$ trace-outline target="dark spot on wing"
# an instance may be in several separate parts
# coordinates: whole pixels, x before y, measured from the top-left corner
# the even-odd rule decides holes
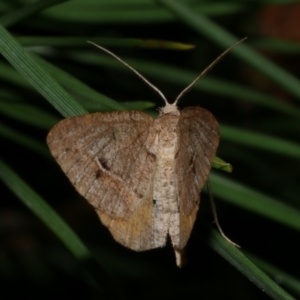
[[[77,154],[79,150],[77,148],[73,147],[74,148],[70,147],[67,147],[63,150],[67,153],[71,153],[70,152],[73,154]]]
[[[190,158],[189,162],[189,166],[192,166],[194,164],[195,154],[193,154]]]
[[[143,199],[143,195],[140,193],[138,193],[138,192],[135,188],[134,192],[137,197],[141,199],[142,197]]]
[[[153,206],[155,206],[157,201],[154,199],[151,201],[153,202]]]
[[[196,171],[195,164],[193,164],[191,169],[194,174],[196,175]]]
[[[100,178],[103,172],[101,170],[97,170],[95,173],[95,178],[98,179]]]
[[[148,151],[148,154],[153,161],[157,160],[156,159],[156,155]]]
[[[112,135],[113,140],[116,140],[117,139],[114,129]]]
[[[107,164],[107,163],[104,159],[100,158],[98,158],[98,161],[99,163],[103,168],[104,169],[108,171],[110,170],[110,169]]]

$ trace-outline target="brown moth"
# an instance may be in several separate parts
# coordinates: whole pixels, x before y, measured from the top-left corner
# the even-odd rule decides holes
[[[159,117],[155,119],[140,111],[119,111],[103,113],[98,112],[69,118],[61,121],[52,128],[47,137],[47,143],[53,156],[76,189],[95,209],[102,223],[107,226],[114,239],[126,247],[136,251],[142,251],[165,246],[168,235],[175,251],[177,265],[182,266],[182,253],[190,236],[199,206],[200,192],[208,177],[219,142],[219,126],[214,116],[208,111],[200,107],[188,107],[179,112],[177,105],[178,100],[215,64],[237,44],[235,44],[224,52],[199,75],[192,83],[179,94],[174,103],[170,104],[162,93],[134,69],[111,52],[97,45],[94,45],[116,58],[132,70],[149,85],[158,92],[165,102],[165,106],[160,109]]]

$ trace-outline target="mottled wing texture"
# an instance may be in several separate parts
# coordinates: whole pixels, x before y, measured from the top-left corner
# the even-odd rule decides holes
[[[129,219],[136,209],[147,201],[152,202],[152,183],[156,157],[154,144],[155,136],[152,131],[154,120],[145,113],[134,111],[127,111],[123,112],[96,113],[69,118],[58,123],[48,134],[47,142],[52,154],[55,158],[78,192],[90,202],[100,215],[105,215],[109,218],[118,219]]]
[[[180,250],[184,247],[190,235],[196,216],[200,199],[200,192],[210,172],[212,162],[215,156],[219,141],[219,134],[218,123],[212,114],[203,108],[197,107],[187,107],[181,111],[181,115],[178,125],[178,147],[175,162],[175,175],[177,187],[179,209],[180,213],[180,242],[176,245]]]
[[[148,200],[138,207],[128,219],[114,218],[100,211],[97,211],[98,215],[105,226],[107,226],[116,241],[129,248],[136,251],[142,251],[164,246],[165,244],[166,236],[161,244],[157,244],[154,229],[153,218],[152,189],[148,196]]]
[[[199,201],[199,194],[209,174],[213,160],[214,159],[219,142],[219,130],[217,121],[209,111],[199,107],[188,107],[182,110],[178,126],[178,147],[179,145],[178,154],[175,163],[175,173],[178,190],[178,200],[180,209],[185,215],[189,215],[193,210]]]

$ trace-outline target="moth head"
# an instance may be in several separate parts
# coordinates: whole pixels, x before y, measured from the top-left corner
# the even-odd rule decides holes
[[[159,109],[159,114],[160,116],[165,114],[169,114],[177,116],[181,115],[180,114],[180,113],[178,109],[176,104],[175,103],[171,104],[170,105],[167,101],[166,103],[167,104]]]

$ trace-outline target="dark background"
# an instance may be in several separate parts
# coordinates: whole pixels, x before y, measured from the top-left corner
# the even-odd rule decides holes
[[[0,142],[0,159],[7,164],[45,200],[68,224],[78,235],[97,259],[80,263],[65,247],[61,241],[0,181],[0,296],[13,299],[22,293],[23,297],[94,299],[108,298],[157,299],[270,299],[267,295],[204,242],[209,238],[213,219],[207,194],[203,193],[199,214],[187,247],[188,264],[182,270],[176,267],[172,248],[169,242],[165,248],[139,253],[126,249],[114,241],[105,227],[101,225],[91,206],[77,194],[48,151],[44,156],[22,145],[19,141],[1,131]],[[224,50],[213,39],[198,33],[186,23],[170,14],[164,17],[165,8],[150,1],[118,1],[104,2],[94,0],[94,4],[90,1],[71,1],[25,18],[6,28],[16,37],[33,37],[31,41],[20,40],[21,44],[110,98],[125,104],[132,101],[146,101],[155,105],[147,111],[154,115],[163,104],[160,97],[128,70],[97,65],[97,61],[88,63],[88,57],[104,56],[97,49],[85,43],[86,37],[96,38],[109,38],[115,41],[125,38],[141,39],[143,48],[134,44],[114,46],[107,42],[103,44],[125,60],[138,59],[151,66],[153,62],[199,73]],[[245,43],[295,76],[299,77],[299,51],[280,50],[259,43],[277,38],[288,45],[299,45],[300,6],[296,4],[272,6],[259,1],[232,2],[228,1],[186,1],[188,6],[196,7],[201,4],[211,9],[198,11],[239,38],[248,37]],[[300,292],[285,283],[299,277],[299,230],[283,224],[277,220],[268,218],[246,208],[242,200],[238,203],[232,203],[225,197],[215,196],[219,218],[223,229],[228,236],[242,246],[242,251],[260,267],[264,269],[266,262],[272,266],[271,277],[297,298]],[[245,185],[291,207],[295,214],[299,213],[299,173],[298,160],[294,157],[246,145],[230,139],[222,139],[217,156],[232,164],[233,173],[213,171],[239,184]],[[235,96],[223,95],[216,86],[212,88],[194,88],[179,103],[180,107],[199,105],[211,111],[221,125],[227,125],[299,144],[299,122],[296,118]],[[1,79],[0,122],[10,128],[45,145],[45,138],[51,126],[41,128],[8,113],[2,103],[13,103],[21,115],[27,114],[17,104],[24,104],[44,110],[54,119],[60,120],[62,116],[34,90],[15,75],[12,80],[7,73],[1,72]],[[272,96],[275,100],[289,105],[298,109],[297,99],[289,92],[243,61],[230,53],[205,77],[227,82]],[[186,85],[152,75],[144,75],[161,90],[171,102]],[[143,40],[149,39],[178,42],[195,45],[194,49],[186,51],[168,50],[164,43],[157,49],[144,47]],[[0,1],[0,9],[3,16],[14,13],[33,1]],[[63,45],[59,37],[82,37],[82,42],[73,42]],[[57,37],[55,46],[38,41],[42,38]],[[67,91],[85,106],[85,99],[72,90]],[[282,282],[283,272],[292,277]],[[278,209],[275,204],[267,206],[266,210]],[[95,277],[100,283],[100,291],[93,282]],[[231,10],[218,9],[220,3]],[[150,13],[148,17],[139,15],[141,11]],[[0,64],[7,64],[3,57]]]

